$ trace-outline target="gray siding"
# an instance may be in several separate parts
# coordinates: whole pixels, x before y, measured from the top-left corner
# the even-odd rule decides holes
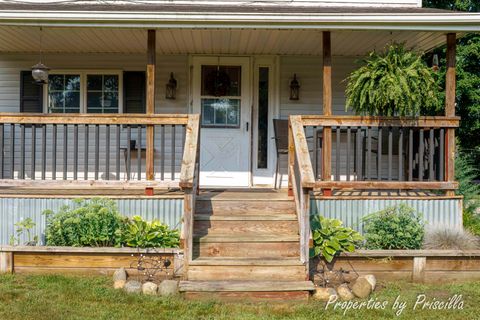
[[[321,215],[328,218],[334,218],[343,221],[345,226],[350,227],[360,232],[363,232],[363,224],[362,220],[365,216],[383,209],[403,203],[415,209],[417,212],[422,214],[424,220],[428,226],[446,226],[450,228],[458,228],[462,226],[462,201],[459,199],[439,199],[429,200],[419,199],[405,200],[395,199],[389,200],[381,199],[355,200],[311,199],[311,215]]]
[[[36,199],[20,198],[0,198],[0,244],[9,244],[10,235],[15,235],[15,228],[14,224],[30,217],[36,224],[34,234],[39,235],[43,244],[46,221],[43,211],[48,209],[56,211],[63,205],[74,205],[72,199],[63,199],[41,198]],[[145,219],[150,221],[155,219],[159,220],[173,228],[181,229],[181,218],[183,215],[183,198],[165,199],[113,199],[117,204],[121,214],[130,217],[136,215],[140,215]],[[28,238],[24,237],[21,242],[25,242]]]

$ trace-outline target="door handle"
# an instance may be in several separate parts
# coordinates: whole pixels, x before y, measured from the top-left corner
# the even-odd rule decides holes
[[[246,122],[246,130],[248,133],[249,129],[249,122]]]

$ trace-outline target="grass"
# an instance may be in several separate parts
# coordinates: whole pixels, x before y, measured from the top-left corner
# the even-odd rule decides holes
[[[345,317],[342,310],[325,309],[325,303],[313,301],[304,304],[294,303],[277,303],[273,304],[259,303],[230,304],[212,301],[196,302],[186,301],[180,297],[168,298],[133,295],[112,289],[110,277],[82,277],[49,275],[45,276],[3,275],[0,278],[0,319],[16,320],[39,319],[55,320],[60,319],[139,319],[143,320],[150,319],[226,319],[230,320],[255,319],[385,319],[397,318],[391,307],[397,295],[409,304],[397,319],[478,319],[480,312],[480,282],[451,285],[420,285],[403,282],[381,284],[379,289],[370,297],[378,301],[389,301],[385,310],[370,310],[364,309],[347,311]],[[417,295],[424,293],[429,299],[446,300],[455,294],[463,294],[464,310],[412,310]]]

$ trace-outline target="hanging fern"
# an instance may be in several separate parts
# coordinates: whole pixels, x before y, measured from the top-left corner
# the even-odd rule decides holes
[[[397,116],[418,116],[422,110],[437,109],[439,104],[438,89],[434,73],[423,61],[421,55],[413,51],[407,50],[403,44],[392,43],[382,53],[372,52],[362,61],[363,65],[348,76],[347,80],[346,94],[347,98],[346,109],[353,109],[357,114],[364,115]]]

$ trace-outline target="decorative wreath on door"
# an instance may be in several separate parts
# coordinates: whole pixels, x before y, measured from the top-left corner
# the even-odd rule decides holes
[[[230,78],[226,72],[217,67],[217,69],[209,72],[206,76],[206,81],[205,88],[208,94],[218,97],[227,95],[230,90],[231,86],[231,82]]]

